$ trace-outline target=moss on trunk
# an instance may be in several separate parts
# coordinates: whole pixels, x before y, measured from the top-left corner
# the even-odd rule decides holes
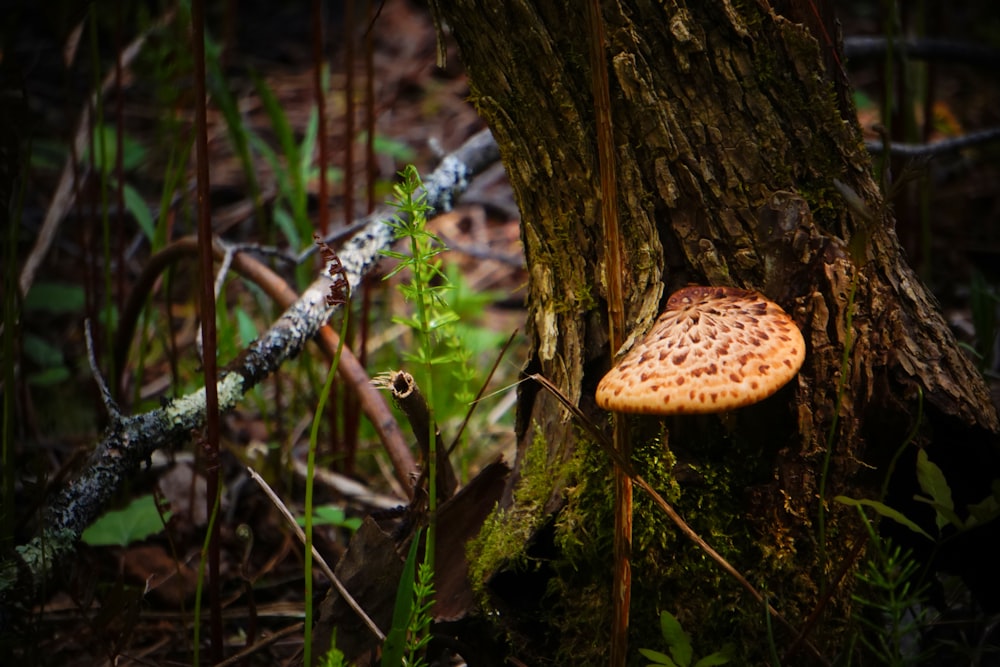
[[[451,0],[437,9],[459,44],[471,81],[472,99],[494,131],[522,213],[524,246],[530,272],[529,323],[534,352],[526,370],[543,374],[598,424],[607,418],[593,403],[593,389],[613,357],[607,346],[605,288],[608,271],[624,273],[626,320],[634,336],[647,330],[667,293],[690,282],[759,288],[790,312],[807,338],[808,358],[797,380],[770,400],[724,418],[634,419],[636,468],[669,497],[697,531],[758,586],[793,625],[800,626],[819,604],[826,607],[809,639],[830,658],[837,653],[849,618],[851,575],[861,532],[854,513],[829,502],[836,493],[874,498],[884,472],[877,470],[913,429],[921,393],[928,421],[917,437],[929,445],[958,438],[993,455],[997,419],[982,379],[957,346],[932,299],[901,257],[888,207],[883,205],[840,73],[827,71],[835,46],[759,3],[692,3],[625,0],[604,6],[617,156],[619,217],[625,243],[623,267],[604,264],[596,143],[583,14],[573,2]],[[610,622],[612,494],[611,464],[550,395],[526,384],[519,401],[519,458],[494,531],[517,535],[508,560],[493,554],[490,563],[530,563],[529,570],[480,568],[480,575],[503,622],[534,664],[591,664],[604,656]],[[765,611],[680,534],[637,491],[631,648],[659,646],[657,610],[670,609],[692,633],[702,654],[736,640],[743,665],[766,660]],[[779,627],[776,642],[787,647],[795,637]],[[849,206],[842,194],[854,191],[864,207]],[[527,534],[509,522],[530,521]]]

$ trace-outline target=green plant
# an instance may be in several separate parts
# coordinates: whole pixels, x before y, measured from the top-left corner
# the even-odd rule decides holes
[[[860,507],[858,511],[871,538],[868,558],[856,576],[860,585],[860,592],[853,594],[852,599],[860,605],[853,616],[865,630],[859,638],[881,664],[897,666],[922,664],[928,655],[918,649],[919,631],[927,624],[929,613],[923,603],[928,586],[919,584],[918,574],[920,567],[909,550],[904,550],[890,540],[881,538]]]
[[[314,511],[313,499],[315,463],[319,428],[338,368],[349,321],[349,311],[350,287],[343,267],[335,253],[324,243],[317,238],[316,241],[333,282],[326,300],[328,306],[342,306],[343,315],[338,344],[315,409],[310,432],[309,447],[307,457],[307,471],[305,491],[305,518],[304,523],[305,543],[304,553],[305,605],[304,658],[303,664],[311,665],[313,610],[312,602],[313,592],[312,557]]]
[[[347,517],[345,510],[341,506],[333,505],[324,505],[314,508],[313,521],[313,526],[322,525],[328,525],[346,529],[353,533],[359,529],[362,523],[362,519],[355,517]],[[306,520],[304,516],[296,518],[297,523],[301,526],[305,526]]]
[[[942,470],[928,458],[925,450],[921,449],[918,453],[915,467],[918,483],[924,495],[914,495],[914,500],[929,505],[934,509],[936,526],[940,537],[943,529],[950,525],[958,533],[964,532],[994,520],[1000,517],[1000,479],[995,480],[991,486],[991,493],[981,501],[967,506],[967,513],[964,519],[957,511],[952,496],[951,490]],[[880,501],[837,496],[835,500],[839,503],[860,508],[868,507],[883,517],[893,520],[933,542],[934,537],[915,522],[898,510],[891,507]],[[947,538],[954,537],[954,533]]]
[[[407,654],[402,663],[404,667],[422,667],[427,664],[422,655],[431,638],[430,629],[432,618],[430,614],[430,610],[434,603],[433,570],[426,558],[418,568],[417,579],[413,587],[413,603],[407,625]]]
[[[484,300],[492,298],[489,294],[476,296],[460,281],[455,280],[458,274],[453,267],[443,268],[438,255],[447,249],[443,242],[426,228],[428,210],[417,170],[411,166],[402,172],[403,180],[396,188],[394,205],[400,213],[391,221],[398,239],[409,240],[409,254],[388,250],[383,253],[401,262],[386,278],[410,270],[411,280],[400,284],[400,290],[407,300],[414,304],[415,312],[412,317],[394,316],[392,320],[405,325],[417,335],[417,353],[403,352],[404,359],[418,364],[418,371],[415,375],[429,402],[440,413],[443,406],[434,401],[435,397],[447,397],[449,405],[462,412],[473,397],[472,383],[476,376],[471,364],[474,352],[469,342],[475,340],[462,317],[482,308]],[[434,382],[447,377],[454,381],[447,392],[435,393],[432,389]]]
[[[395,187],[393,205],[397,212],[390,222],[397,238],[407,242],[409,253],[387,250],[383,253],[399,262],[386,278],[408,269],[410,280],[400,284],[400,291],[415,310],[411,316],[394,316],[393,321],[407,326],[416,336],[415,351],[403,353],[404,359],[414,363],[421,369],[420,385],[429,405],[427,470],[428,490],[428,522],[422,560],[413,584],[413,563],[404,572],[398,593],[392,632],[387,639],[383,667],[424,664],[419,654],[429,640],[430,618],[428,614],[433,587],[437,497],[436,383],[444,371],[458,382],[458,387],[447,395],[459,404],[467,403],[474,397],[469,388],[475,375],[470,364],[472,353],[459,334],[457,326],[461,318],[447,298],[455,289],[437,256],[446,249],[440,239],[427,229],[427,215],[430,210],[416,167],[409,165],[400,173],[401,180]],[[406,628],[406,642],[401,641],[400,632]],[[405,642],[406,656],[402,653]]]
[[[994,348],[997,336],[997,324],[996,311],[997,305],[1000,300],[995,289],[988,282],[979,270],[973,269],[970,282],[970,306],[975,334],[975,345],[973,349],[981,369],[991,369],[994,361]]]
[[[395,199],[391,204],[398,210],[390,222],[398,239],[405,239],[409,246],[409,254],[390,250],[383,251],[385,255],[398,260],[400,264],[385,277],[391,277],[408,268],[411,280],[400,284],[400,289],[406,299],[414,304],[414,316],[394,316],[393,321],[406,325],[414,332],[417,338],[416,351],[404,353],[404,358],[419,365],[425,372],[421,388],[429,403],[428,437],[429,451],[427,465],[429,522],[425,560],[433,567],[436,525],[437,493],[436,485],[437,469],[437,446],[435,434],[434,393],[435,367],[447,362],[458,361],[466,368],[467,356],[463,355],[459,344],[454,343],[451,326],[459,319],[458,314],[448,308],[444,295],[451,287],[441,269],[441,261],[437,257],[445,248],[439,239],[426,228],[429,208],[416,167],[408,165],[400,175],[401,181],[394,189]],[[447,349],[439,353],[439,342],[445,342]]]
[[[22,349],[25,360],[30,361],[36,368],[26,375],[25,379],[29,385],[41,387],[51,386],[65,382],[70,379],[71,373],[61,349],[40,335],[29,332],[23,332]]]
[[[324,655],[320,657],[319,664],[322,667],[343,667],[347,666],[346,657],[343,652],[336,648],[336,628],[334,628],[331,634],[331,645],[329,649]]]
[[[668,649],[670,655],[657,651],[643,648],[638,650],[644,657],[651,661],[649,667],[707,667],[726,664],[732,659],[735,648],[732,644],[726,644],[720,650],[703,657],[692,663],[694,659],[694,654],[690,636],[682,627],[677,618],[667,611],[663,611],[660,615],[661,632]]]
[[[312,106],[302,140],[298,142],[291,124],[276,95],[262,78],[255,75],[253,79],[256,91],[267,114],[280,147],[280,154],[256,133],[238,128],[238,117],[227,118],[227,123],[234,125],[230,132],[235,146],[241,155],[245,155],[246,149],[242,142],[248,142],[266,161],[274,174],[276,187],[276,197],[273,214],[275,223],[290,245],[298,251],[312,233],[312,222],[308,210],[308,185],[311,179],[317,175],[312,162],[318,139],[319,118],[317,108]],[[326,171],[329,182],[339,181],[342,176],[340,170],[331,167]],[[298,270],[298,277],[304,285],[310,277],[308,266],[302,265]]]
[[[1000,479],[993,481],[990,494],[981,501],[967,506],[965,516],[957,512],[951,489],[943,472],[922,449],[917,452],[915,471],[922,494],[915,495],[913,499],[934,509],[937,538],[903,513],[880,501],[836,496],[836,502],[856,507],[870,538],[869,556],[857,576],[862,591],[852,596],[859,605],[855,618],[865,631],[859,636],[862,642],[881,663],[889,665],[919,665],[927,656],[917,648],[918,633],[931,624],[929,608],[925,606],[927,585],[921,583],[922,568],[910,553],[878,534],[864,509],[871,509],[880,516],[894,521],[934,543],[935,550],[961,533],[983,525],[1000,517]]]
[[[82,541],[92,546],[119,546],[124,547],[134,542],[142,540],[163,530],[165,520],[169,519],[170,513],[166,510],[162,515],[158,508],[154,496],[150,494],[137,498],[124,508],[107,512],[85,530],[82,535]]]
[[[433,604],[433,569],[426,558],[418,567],[416,563],[423,530],[418,530],[412,540],[397,589],[391,628],[387,635],[383,648],[381,667],[424,667],[427,663],[420,654],[430,641],[430,626],[431,622],[430,609]]]

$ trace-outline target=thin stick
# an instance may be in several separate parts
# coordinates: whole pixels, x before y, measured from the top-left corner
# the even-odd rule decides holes
[[[515,328],[501,349],[474,399],[470,402],[469,407],[461,424],[457,430],[452,442],[446,451],[449,456],[458,445],[462,435],[469,422],[472,415],[481,400],[484,396],[486,390],[501,362],[517,336],[518,330]]]
[[[197,214],[201,300],[201,331],[204,352],[202,362],[205,385],[205,468],[207,485],[206,498],[208,515],[218,512],[220,481],[219,460],[220,420],[218,386],[216,307],[213,273],[213,237],[211,216],[207,119],[205,32],[205,11],[204,0],[194,0],[191,7],[192,46],[194,66],[194,84]],[[220,573],[220,523],[212,522],[208,539],[208,585],[211,635],[210,652],[212,663],[220,662],[223,657],[223,630],[221,610]]]
[[[104,405],[109,414],[113,423],[119,423],[122,418],[122,414],[117,404],[114,399],[106,381],[100,371],[97,361],[94,346],[91,322],[89,318],[85,320],[85,336],[88,359],[92,374],[99,387]]]
[[[592,89],[594,100],[600,182],[600,196],[605,258],[604,275],[607,286],[609,340],[612,355],[622,346],[624,333],[624,292],[622,282],[623,265],[617,206],[616,167],[604,27],[599,0],[587,2],[587,21],[589,25],[589,49]],[[611,667],[622,667],[626,665],[631,591],[631,555],[633,520],[633,498],[632,481],[619,467],[614,472],[615,509],[614,514],[614,571],[610,660]],[[631,446],[623,419],[615,416],[613,430],[614,447],[624,459],[631,459]]]
[[[248,657],[274,643],[279,640],[289,636],[295,635],[304,628],[304,623],[300,622],[286,627],[260,639],[252,645],[245,648],[223,661],[216,664],[215,667],[229,667],[240,664]]]
[[[338,578],[322,557],[314,545],[311,552],[320,569],[331,582],[345,601],[358,615],[380,642],[385,640],[385,635],[361,607]],[[300,541],[305,545],[305,535],[303,530],[298,524],[288,509],[263,478],[251,467],[247,467],[248,474],[262,489],[286,520]]]

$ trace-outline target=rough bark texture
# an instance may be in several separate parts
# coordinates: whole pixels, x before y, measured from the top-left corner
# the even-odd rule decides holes
[[[593,389],[609,364],[604,287],[609,270],[624,272],[626,318],[634,336],[644,333],[668,293],[690,282],[758,288],[783,305],[802,328],[809,348],[805,368],[791,386],[763,404],[722,419],[635,420],[637,467],[674,500],[696,529],[756,584],[792,624],[800,626],[821,601],[827,608],[809,638],[832,659],[849,613],[851,572],[859,553],[857,515],[829,501],[836,494],[876,498],[889,459],[924,413],[916,441],[929,446],[949,475],[965,475],[971,501],[988,495],[988,473],[975,473],[976,466],[996,459],[997,416],[981,376],[957,346],[934,300],[901,257],[890,211],[882,202],[843,81],[832,42],[759,3],[618,1],[604,4],[618,170],[618,202],[625,246],[624,267],[604,265],[593,108],[583,13],[574,2],[450,0],[437,9],[460,47],[471,81],[473,100],[495,134],[521,209],[525,252],[530,272],[530,334],[535,348],[527,369],[545,375],[597,422],[605,419],[593,402]],[[551,396],[528,387],[521,393],[518,459],[501,510],[473,548],[486,604],[498,607],[513,640],[531,664],[599,664],[610,624],[610,465]],[[764,614],[637,497],[633,606],[633,646],[659,647],[656,610],[674,611],[707,650],[735,639],[747,665],[765,658]],[[904,456],[898,466],[900,497],[906,497],[913,464]],[[868,210],[846,204],[843,185],[858,195]],[[825,478],[825,512],[820,526],[819,494]]]

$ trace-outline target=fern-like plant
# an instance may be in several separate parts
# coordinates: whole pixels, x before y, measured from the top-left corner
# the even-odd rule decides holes
[[[400,285],[401,292],[414,308],[412,316],[396,315],[393,320],[410,328],[417,338],[414,351],[404,352],[404,358],[417,364],[424,369],[421,388],[428,401],[430,413],[428,440],[430,449],[427,462],[429,526],[426,537],[425,562],[433,568],[437,498],[436,480],[437,476],[434,406],[434,367],[447,363],[464,360],[458,351],[461,347],[458,341],[452,342],[448,334],[451,327],[460,317],[448,307],[445,294],[450,288],[438,255],[447,248],[426,226],[429,208],[416,167],[409,165],[400,174],[401,180],[394,188],[394,200],[390,203],[398,210],[390,222],[395,231],[396,238],[407,241],[409,253],[385,249],[384,254],[400,262],[388,275],[387,279],[407,269],[410,273],[410,280]],[[438,343],[447,343],[446,349],[442,351]]]
[[[638,649],[644,658],[650,661],[648,667],[711,667],[730,663],[736,648],[731,644],[726,644],[720,649],[695,661],[693,648],[690,636],[683,628],[677,618],[669,612],[663,611],[660,616],[661,630],[664,640],[669,651],[669,655],[659,651],[644,648]]]
[[[881,664],[897,667],[923,664],[928,656],[919,649],[920,631],[927,623],[927,608],[924,604],[927,586],[919,583],[920,566],[909,551],[878,535],[874,527],[859,507],[862,519],[871,537],[867,560],[857,575],[859,589],[851,598],[859,605],[854,616],[862,628],[861,641]]]
[[[474,375],[469,364],[471,354],[457,334],[454,326],[460,318],[446,298],[452,287],[439,256],[446,248],[439,238],[426,228],[429,209],[417,169],[411,165],[402,170],[400,182],[395,186],[393,205],[397,212],[390,222],[398,239],[406,242],[407,252],[387,250],[382,253],[400,262],[387,278],[408,270],[409,281],[402,283],[399,289],[413,308],[412,314],[394,316],[393,321],[406,325],[415,335],[414,350],[403,353],[404,358],[422,369],[420,387],[427,400],[430,413],[427,436],[428,522],[422,560],[416,570],[411,564],[404,572],[397,599],[397,612],[383,658],[383,667],[426,665],[422,655],[430,638],[430,608],[433,602],[434,559],[436,536],[437,482],[437,448],[435,406],[436,374],[444,370],[466,387],[455,394],[459,401],[472,399],[468,389]],[[406,639],[400,644],[401,634]]]

